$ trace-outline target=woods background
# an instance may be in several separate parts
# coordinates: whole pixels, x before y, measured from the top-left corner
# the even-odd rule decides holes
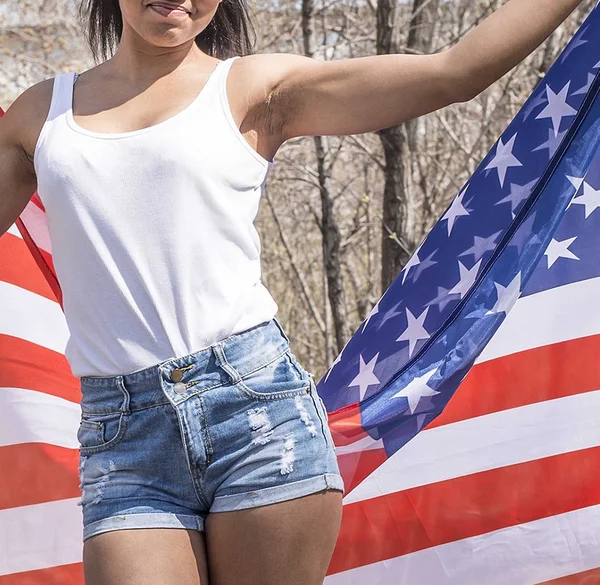
[[[288,140],[279,151],[269,176],[257,222],[262,244],[263,281],[279,305],[278,317],[291,338],[294,352],[306,368],[319,379],[427,234],[526,99],[590,9],[593,0],[589,0],[537,52],[476,99],[453,106],[401,126],[374,133],[342,137],[307,137]],[[280,52],[304,54],[323,61],[387,53],[427,53],[440,51],[452,45],[504,2],[495,0],[254,0],[251,5],[256,33],[256,52]],[[67,71],[84,71],[94,65],[77,17],[75,0],[0,0],[0,104],[5,110],[18,95],[34,83]],[[386,91],[384,79],[380,91]]]

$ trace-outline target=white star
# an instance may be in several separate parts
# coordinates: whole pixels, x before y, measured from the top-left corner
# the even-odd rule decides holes
[[[458,283],[453,288],[448,291],[448,294],[459,294],[461,299],[472,287],[476,279],[482,260],[480,259],[471,269],[467,269],[460,261],[458,261],[460,277]]]
[[[595,74],[591,73],[588,73],[588,77],[587,84],[583,87],[572,94],[574,96],[579,95],[583,95],[587,94],[590,89],[595,78]]]
[[[542,243],[533,228],[537,214],[537,212],[534,212],[528,216],[514,235],[509,246],[514,246],[517,250],[519,255],[521,254],[526,245],[532,246],[530,245]]]
[[[525,122],[533,112],[536,109],[542,105],[544,105],[547,103],[547,99],[545,93],[543,92],[534,97],[532,95],[531,101],[526,104],[523,108],[522,111]]]
[[[379,305],[381,301],[381,299],[380,299],[373,308],[365,320],[362,331],[363,333],[368,325],[368,324],[372,317],[378,313],[379,313]]]
[[[577,204],[585,206],[585,220],[598,208],[600,208],[600,190],[595,190],[589,183],[585,182],[583,184],[583,195],[575,198],[570,202],[573,205]]]
[[[439,311],[443,311],[446,306],[447,305],[452,302],[460,300],[460,295],[456,294],[450,295],[448,290],[442,287],[438,287],[438,293],[436,297],[426,304],[427,306],[438,305]]]
[[[403,275],[402,284],[404,284],[409,273],[411,268],[417,266],[421,263],[419,256],[420,247],[412,256],[404,267],[403,271]]]
[[[551,159],[554,155],[558,149],[564,137],[567,133],[567,131],[559,132],[559,134],[555,136],[552,129],[548,129],[548,140],[533,150],[533,152],[540,151],[546,149],[549,151],[549,158]]]
[[[588,43],[588,41],[582,38],[586,33],[590,26],[586,26],[581,32],[578,37],[574,38],[564,51],[562,56],[561,63],[563,63],[571,54],[575,49]]]
[[[563,241],[559,241],[552,239],[545,253],[543,253],[547,256],[548,264],[548,268],[551,268],[556,261],[560,258],[565,258],[569,259],[580,260],[575,254],[568,249],[578,237],[574,237]]]
[[[510,284],[506,288],[498,283],[494,283],[496,288],[498,298],[496,303],[492,309],[485,314],[488,315],[502,313],[508,313],[519,297],[521,293],[521,274],[520,271]]]
[[[341,362],[343,353],[347,346],[350,341],[351,337],[346,343],[340,353],[330,367],[325,378],[325,383],[326,383],[331,373],[336,365]]]
[[[327,382],[328,379],[336,365],[341,361],[342,354],[340,353],[336,359],[332,364],[327,372],[327,374],[325,378],[325,382]]]
[[[419,340],[423,340],[431,338],[429,334],[424,327],[424,322],[427,316],[429,310],[428,306],[419,317],[416,318],[407,307],[406,312],[408,324],[407,328],[396,341],[409,341],[409,357],[412,355]]]
[[[524,185],[520,185],[513,183],[509,184],[511,189],[510,194],[503,199],[497,202],[495,205],[499,205],[505,203],[510,203],[513,216],[515,211],[523,201],[529,197],[534,187],[538,183],[539,178]]]
[[[448,236],[450,236],[453,226],[456,221],[458,217],[464,216],[468,216],[469,212],[463,205],[463,199],[467,191],[468,186],[453,200],[451,205],[443,217],[441,221],[447,220],[448,232]]]
[[[585,179],[585,177],[580,178],[566,175],[566,177],[576,189],[576,192],[578,192],[583,184]]]
[[[460,254],[459,257],[471,254],[474,256],[474,261],[480,260],[485,254],[485,253],[494,249],[496,245],[496,241],[502,232],[500,231],[486,238],[484,237],[474,236],[474,245]]]
[[[410,412],[410,414],[414,414],[422,397],[428,397],[440,394],[440,392],[434,390],[427,385],[428,381],[437,373],[438,369],[436,368],[421,376],[414,379],[404,388],[394,395],[392,398],[398,398],[402,397],[407,399]]]
[[[430,267],[435,265],[439,262],[432,260],[433,256],[439,251],[436,249],[428,256],[424,259],[420,263],[413,272],[412,280],[415,282],[419,279],[421,273]]]
[[[401,301],[390,309],[385,313],[384,313],[382,318],[377,326],[378,331],[388,320],[392,319],[397,316],[402,314],[402,311],[397,310],[403,302]]]
[[[548,100],[549,101],[548,105],[535,119],[552,119],[555,136],[558,136],[562,119],[565,117],[571,117],[576,115],[577,111],[569,105],[568,106],[567,100],[570,83],[569,81],[558,94],[554,93],[552,89],[548,86],[546,88]]]
[[[575,192],[572,197],[566,209],[569,209],[573,204],[574,199],[579,192],[584,182],[585,177],[580,178],[566,175],[566,177],[573,186],[575,188]]]
[[[600,67],[600,61],[593,67],[594,71],[595,69],[599,69]]]
[[[380,384],[380,380],[374,375],[374,368],[377,362],[379,353],[377,353],[369,363],[366,365],[361,353],[360,358],[359,373],[349,385],[349,387],[355,386],[359,386],[359,391],[360,401],[362,401],[369,386],[372,385]]]
[[[438,252],[435,250],[425,259],[421,260],[419,255],[423,244],[421,244],[404,267],[402,271],[403,275],[402,284],[404,284],[412,267],[416,267],[418,269],[413,272],[413,282],[416,282],[421,272],[437,263],[436,261],[432,261],[433,256]]]
[[[520,167],[524,165],[514,156],[512,151],[515,145],[517,134],[515,134],[505,145],[500,137],[496,148],[496,152],[494,157],[485,170],[489,170],[496,169],[501,186],[503,186],[508,169],[512,167]]]

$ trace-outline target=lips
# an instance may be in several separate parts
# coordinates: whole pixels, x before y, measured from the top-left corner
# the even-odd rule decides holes
[[[173,10],[180,11],[186,13],[191,14],[191,12],[180,5],[176,5],[165,2],[152,2],[147,5],[148,7],[152,6],[164,8],[168,10]]]

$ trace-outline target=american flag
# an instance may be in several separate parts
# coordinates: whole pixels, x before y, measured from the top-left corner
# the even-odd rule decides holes
[[[332,584],[535,584],[600,567],[600,372],[600,152],[600,10],[595,10],[388,290],[317,386],[329,413],[347,489],[340,539],[330,568]],[[564,583],[583,583],[585,576],[600,584],[599,570]]]
[[[600,127],[600,10],[595,10],[489,154],[318,384],[318,390],[326,403],[347,489],[341,531],[326,581],[328,585],[370,584],[453,585],[600,584],[600,426],[596,423],[600,409],[600,311]],[[76,431],[79,421],[79,390],[63,355],[68,333],[60,305],[60,289],[53,272],[50,240],[41,203],[35,196],[17,223],[0,242],[0,585],[83,584]]]

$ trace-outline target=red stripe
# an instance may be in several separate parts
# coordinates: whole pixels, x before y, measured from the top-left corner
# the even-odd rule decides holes
[[[537,585],[596,585],[600,584],[600,568],[591,570],[548,581]]]
[[[344,446],[355,442],[368,436],[361,425],[360,410],[359,404],[355,403],[344,408],[328,414],[328,423],[336,446]]]
[[[457,392],[440,416],[426,428],[431,428],[500,411],[549,400],[600,389],[600,334],[537,348],[496,359],[476,365],[467,376]]]
[[[22,444],[0,447],[0,468],[2,472],[2,489],[0,489],[0,510],[72,498],[80,496],[78,469],[78,450],[37,443]]]
[[[56,296],[41,272],[38,267],[27,246],[23,240],[7,232],[4,236],[0,237],[0,258],[2,258],[0,265],[0,281],[4,281],[55,301],[57,300]]]
[[[29,389],[42,392],[77,403],[82,399],[79,387],[79,379],[73,376],[67,361],[64,355],[19,338],[0,334],[0,355],[2,359],[0,371],[0,387]]]
[[[363,481],[369,474],[386,460],[387,456],[383,449],[371,449],[348,454],[338,455],[337,459],[341,474],[343,478],[346,491],[348,493]],[[353,404],[328,415],[328,422],[335,445],[341,447],[352,444],[369,436],[361,426],[360,415],[360,408],[358,404]]]
[[[586,507],[600,504],[600,474],[596,472],[600,464],[600,447],[597,447],[492,470],[419,487],[344,506],[342,525],[329,572],[334,573],[408,554],[416,551]]]
[[[51,255],[39,248],[25,226],[24,222],[19,218],[16,223],[21,234],[34,260],[37,264],[42,273],[43,277],[45,278],[59,303],[62,307],[62,292],[55,273]]]
[[[45,213],[45,208],[38,193],[36,191],[32,197],[31,201],[41,210]]]
[[[83,564],[80,562],[72,564],[59,566],[33,571],[29,571],[15,574],[0,576],[0,585],[84,585]]]
[[[376,469],[385,462],[388,457],[384,449],[380,448],[376,449],[371,449],[348,454],[338,455],[337,459],[340,472],[344,481],[345,490],[347,494],[363,481]]]

